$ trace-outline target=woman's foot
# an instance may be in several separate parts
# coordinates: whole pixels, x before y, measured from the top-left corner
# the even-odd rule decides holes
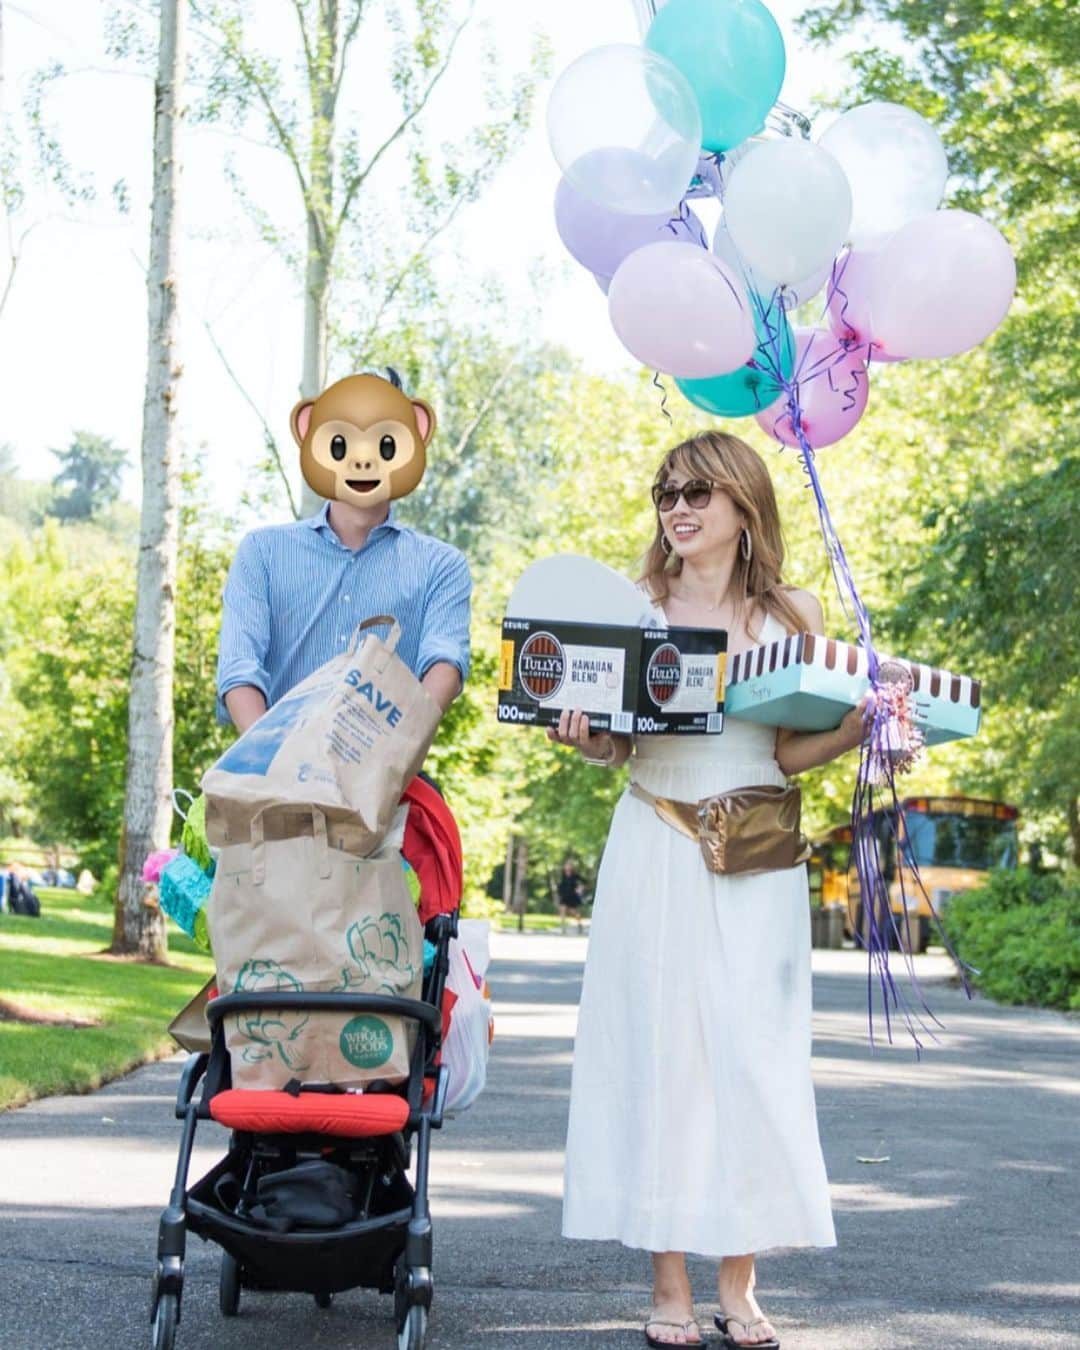
[[[694,1317],[692,1308],[681,1302],[668,1302],[657,1300],[644,1329],[649,1345],[665,1345],[700,1346],[704,1344],[697,1321]]]
[[[718,1328],[726,1334],[728,1345],[765,1347],[778,1345],[776,1331],[763,1313],[754,1295],[755,1274],[753,1254],[726,1258],[721,1262],[718,1281],[718,1294],[721,1311],[716,1321]]]
[[[683,1253],[653,1253],[654,1277],[653,1308],[644,1330],[650,1345],[703,1345],[700,1329],[693,1312],[693,1299]]]

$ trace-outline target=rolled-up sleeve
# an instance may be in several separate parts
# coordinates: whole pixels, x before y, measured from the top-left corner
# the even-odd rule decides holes
[[[226,724],[231,720],[224,702],[225,693],[238,686],[251,686],[260,690],[269,703],[270,682],[266,664],[270,643],[270,611],[268,574],[254,535],[248,535],[241,542],[226,579],[223,598],[223,616],[219,645],[216,710],[219,721]]]
[[[464,684],[470,668],[470,600],[472,583],[467,560],[458,550],[447,547],[436,562],[427,592],[417,664],[417,673],[420,678],[436,663],[445,662],[456,666]]]

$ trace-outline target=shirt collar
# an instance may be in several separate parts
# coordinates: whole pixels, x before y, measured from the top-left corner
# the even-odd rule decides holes
[[[303,524],[344,547],[341,543],[329,522],[329,510],[331,503],[327,499],[316,514],[304,520]],[[387,529],[399,532],[405,527],[396,519],[395,504],[391,502],[387,519],[374,528],[371,532],[372,536],[382,529]]]

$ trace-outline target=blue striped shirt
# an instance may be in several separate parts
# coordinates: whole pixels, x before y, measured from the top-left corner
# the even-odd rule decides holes
[[[363,547],[354,551],[343,544],[328,523],[328,502],[316,516],[298,522],[256,529],[242,539],[226,580],[217,676],[218,718],[230,721],[223,699],[228,690],[243,685],[259,688],[270,705],[346,647],[357,624],[374,615],[392,614],[402,627],[397,653],[419,678],[438,661],[455,665],[464,681],[469,669],[470,572],[464,555],[453,546],[395,522],[392,506],[388,520],[371,530]]]

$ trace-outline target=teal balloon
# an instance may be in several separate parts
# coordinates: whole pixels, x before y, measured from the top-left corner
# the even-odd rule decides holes
[[[727,151],[762,130],[766,117],[779,96],[785,74],[785,53],[781,31],[769,10],[758,0],[669,0],[651,23],[645,42],[650,49],[668,58],[686,77],[696,97],[702,116],[704,149],[714,152]]]
[[[775,401],[783,391],[775,376],[777,348],[780,356],[780,369],[785,380],[791,379],[795,362],[795,342],[791,328],[778,303],[771,305],[757,297],[752,297],[756,332],[758,340],[753,359],[761,369],[748,364],[728,373],[702,379],[676,379],[676,386],[692,404],[714,415],[733,417],[749,416],[762,411]],[[770,330],[776,338],[770,339]]]

